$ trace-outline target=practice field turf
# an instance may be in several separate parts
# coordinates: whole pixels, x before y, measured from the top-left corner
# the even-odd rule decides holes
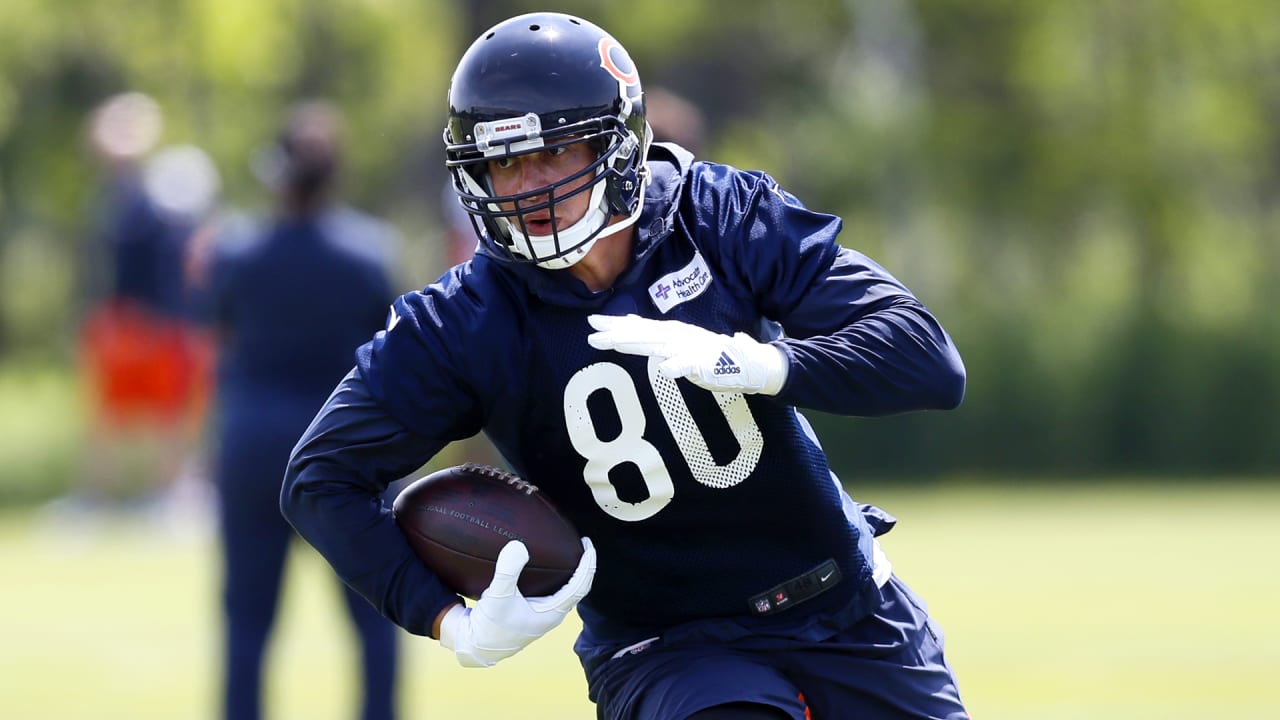
[[[898,572],[928,599],[947,633],[949,654],[972,712],[978,720],[1203,720],[1207,718],[1280,718],[1280,695],[1275,692],[1280,649],[1280,483],[1226,483],[1209,479],[1196,483],[1108,483],[1032,487],[963,483],[901,489],[876,485],[854,495],[888,508],[901,522],[883,543]],[[139,518],[115,518],[77,533],[58,532],[37,517],[0,513],[0,598],[0,718],[19,720],[213,719],[216,715],[217,619],[216,560],[207,534],[174,534]],[[407,637],[402,706],[405,718],[511,718],[557,720],[595,717],[571,648],[573,623],[491,670],[462,670],[432,641]],[[327,570],[313,555],[298,552],[271,661],[269,704],[274,717],[346,720],[354,703],[352,641]]]

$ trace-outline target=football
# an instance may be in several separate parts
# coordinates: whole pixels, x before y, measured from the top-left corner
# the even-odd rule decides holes
[[[530,558],[518,581],[518,588],[527,598],[553,594],[568,581],[584,551],[579,534],[537,487],[508,472],[489,466],[470,463],[439,470],[411,483],[398,494],[393,503],[393,516],[419,558],[453,590],[473,600],[478,598],[491,582],[498,553],[510,540],[519,539],[527,546]]]

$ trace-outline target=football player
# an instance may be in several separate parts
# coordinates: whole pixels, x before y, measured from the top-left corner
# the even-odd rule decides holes
[[[287,518],[351,586],[409,632],[436,637],[466,666],[489,666],[517,652],[577,609],[584,626],[575,646],[600,718],[637,720],[967,718],[937,630],[920,599],[895,576],[875,537],[893,527],[893,517],[845,496],[799,407],[863,417],[956,406],[964,392],[964,367],[952,340],[922,303],[877,263],[837,243],[841,220],[809,209],[768,175],[698,160],[676,144],[652,143],[638,70],[618,40],[581,18],[543,12],[512,18],[486,31],[463,55],[452,78],[444,140],[455,191],[481,239],[477,256],[394,303],[386,328],[358,351],[355,364],[293,451],[280,501]],[[513,587],[528,553],[519,541],[503,548],[492,585],[470,609],[419,561],[378,497],[388,483],[416,470],[449,442],[484,431],[514,471],[543,490],[585,536],[582,564],[564,588],[549,597],[525,598]]]

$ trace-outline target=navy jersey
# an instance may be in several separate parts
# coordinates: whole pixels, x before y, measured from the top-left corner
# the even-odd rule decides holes
[[[97,289],[99,295],[126,301],[159,317],[184,319],[189,311],[184,283],[183,263],[188,241],[194,230],[194,220],[177,214],[165,212],[147,192],[136,177],[119,178],[117,185],[111,189],[97,213],[101,229],[95,242],[107,261],[90,269],[95,273],[109,272],[111,277],[97,277],[96,283],[105,286]]]
[[[481,252],[424,290],[397,299],[386,330],[358,351],[358,362],[295,449],[282,497],[283,510],[300,532],[326,556],[339,574],[410,632],[426,634],[435,615],[456,597],[416,560],[392,520],[372,499],[387,483],[421,465],[449,442],[483,430],[517,473],[542,489],[598,549],[598,568],[592,590],[579,607],[586,633],[602,643],[631,641],[697,618],[728,617],[755,631],[772,625],[796,634],[818,622],[847,622],[868,613],[880,599],[871,575],[871,535],[860,515],[845,513],[825,458],[795,407],[866,416],[958,405],[963,390],[964,370],[950,338],[908,290],[870,259],[838,245],[839,219],[808,210],[767,175],[693,160],[676,146],[656,144],[649,158],[654,177],[638,224],[633,263],[609,291],[593,293],[566,272],[504,263]],[[789,361],[788,381],[776,396],[711,392],[658,375],[651,359],[594,349],[586,342],[592,312],[684,321],[720,333],[745,332],[778,343]],[[828,560],[836,562],[843,582],[789,613],[754,615],[749,599]]]

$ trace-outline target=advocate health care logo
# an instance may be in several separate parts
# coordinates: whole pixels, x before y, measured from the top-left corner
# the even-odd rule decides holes
[[[712,276],[704,259],[699,253],[685,266],[671,273],[666,274],[649,286],[648,290],[651,298],[657,308],[664,314],[677,305],[697,297],[711,285]]]

